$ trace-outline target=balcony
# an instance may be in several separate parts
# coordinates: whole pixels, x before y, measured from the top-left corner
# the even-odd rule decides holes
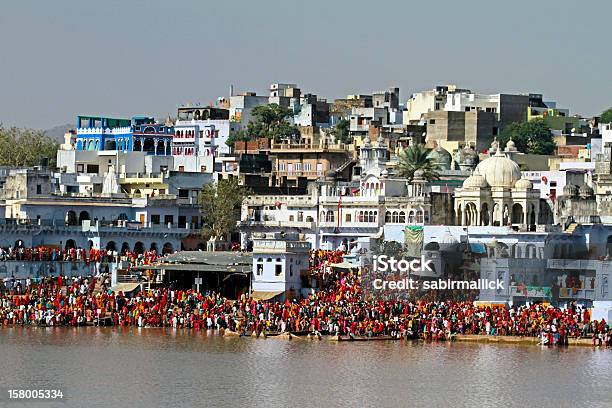
[[[596,265],[594,260],[585,260],[563,259],[547,259],[547,269],[558,269],[563,270],[567,269],[572,270],[596,270]]]
[[[254,227],[258,226],[265,227],[289,228],[293,228],[314,229],[316,224],[316,223],[312,221],[287,221],[265,220],[243,220],[238,223],[242,227]]]
[[[560,288],[559,295],[559,299],[568,299],[573,300],[586,299],[591,301],[595,300],[595,289],[578,289],[574,290],[573,288]]]
[[[353,145],[348,145],[340,143],[336,144],[314,143],[299,144],[295,143],[271,143],[271,152],[275,153],[284,152],[304,151],[311,152],[344,152],[349,151],[349,147]]]
[[[266,240],[254,240],[253,252],[273,253],[296,252],[308,252],[311,248],[310,242],[296,241]]]
[[[513,285],[509,287],[509,295],[515,297],[540,298],[544,299],[546,298],[550,298],[552,294],[551,291],[551,287],[532,286],[520,285]]]
[[[277,174],[275,175],[282,177],[284,176],[289,178],[294,177],[306,177],[315,178],[322,177],[324,173],[322,170],[316,171],[291,170],[280,170],[274,171],[272,172]]]

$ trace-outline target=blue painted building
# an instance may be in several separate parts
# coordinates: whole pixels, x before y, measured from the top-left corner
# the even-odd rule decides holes
[[[170,124],[156,123],[154,117],[142,116],[135,116],[130,119],[88,116],[77,116],[76,127],[77,131],[76,140],[76,150],[100,151],[105,150],[130,151],[143,151],[153,155],[170,155],[172,151],[172,141],[175,128]]]

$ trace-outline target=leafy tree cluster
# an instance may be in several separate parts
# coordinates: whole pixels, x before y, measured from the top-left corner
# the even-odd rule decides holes
[[[438,167],[429,156],[429,150],[422,145],[418,144],[415,144],[401,151],[399,155],[399,161],[397,169],[400,176],[405,177],[411,182],[416,171],[419,170],[423,172],[423,177],[428,181],[439,179]]]
[[[504,128],[499,137],[499,146],[503,149],[508,141],[512,139],[515,144],[518,151],[525,153],[543,155],[549,155],[554,153],[556,146],[550,128],[543,119],[535,119],[527,122],[513,123]]]
[[[239,185],[237,177],[228,179],[222,179],[215,183],[205,184],[199,196],[199,200],[203,221],[202,234],[205,239],[209,239],[213,237],[220,239],[228,239],[230,234],[235,231],[237,227],[237,223],[240,219],[242,201],[246,196],[250,194],[250,190],[243,186]]]
[[[347,144],[352,142],[352,138],[349,132],[350,125],[350,121],[345,119],[341,119],[334,127],[331,131],[331,133],[334,137],[337,142],[343,143]]]
[[[372,253],[376,256],[380,256],[384,255],[388,257],[393,257],[399,260],[405,255],[403,246],[399,242],[393,241],[387,241],[380,239],[374,242],[371,249]]]
[[[48,158],[50,166],[55,166],[58,147],[58,143],[50,138],[42,131],[12,127],[6,128],[0,124],[0,165],[5,166],[28,167],[39,165],[41,158]]]
[[[600,116],[599,122],[602,123],[606,124],[607,123],[612,123],[612,107],[604,111]]]
[[[292,111],[277,104],[270,104],[254,107],[251,113],[255,120],[250,120],[245,129],[233,132],[229,136],[227,144],[232,147],[236,141],[247,141],[263,137],[270,138],[277,142],[283,139],[294,139],[299,136],[299,132],[296,127],[286,120],[293,115]]]

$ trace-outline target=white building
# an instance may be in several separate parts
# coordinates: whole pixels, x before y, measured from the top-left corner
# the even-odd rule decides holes
[[[259,298],[270,298],[278,296],[291,297],[299,296],[302,286],[302,276],[306,277],[309,269],[309,252],[312,246],[307,242],[300,240],[297,234],[263,233],[254,235],[253,255],[252,296]]]

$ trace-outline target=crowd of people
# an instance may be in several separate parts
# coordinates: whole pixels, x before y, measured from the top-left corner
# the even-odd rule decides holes
[[[286,301],[263,301],[243,296],[236,300],[227,300],[215,292],[199,293],[192,290],[183,290],[168,286],[139,292],[132,296],[109,290],[109,276],[70,278],[46,278],[37,283],[28,280],[22,287],[0,287],[0,322],[5,326],[17,325],[72,326],[101,323],[122,326],[191,328],[196,329],[227,329],[243,335],[283,333],[283,332],[328,334],[353,337],[368,336],[387,336],[393,338],[421,338],[427,340],[444,340],[455,334],[477,334],[536,337],[546,344],[566,344],[568,337],[591,337],[594,344],[611,345],[612,333],[605,321],[592,321],[588,310],[573,306],[565,309],[537,304],[526,306],[477,306],[473,302],[453,301],[400,301],[366,300],[362,297],[359,273],[352,270],[336,273],[325,287],[306,298]]]
[[[18,246],[20,247],[0,247],[0,261],[35,261],[44,262],[53,261],[93,263],[116,262],[123,260],[128,261],[131,266],[149,265],[157,261],[160,256],[155,249],[142,252],[136,252],[125,250],[120,253],[114,250],[108,249],[99,249],[93,248],[87,249],[79,247],[62,249],[59,247],[50,246],[28,247]]]

